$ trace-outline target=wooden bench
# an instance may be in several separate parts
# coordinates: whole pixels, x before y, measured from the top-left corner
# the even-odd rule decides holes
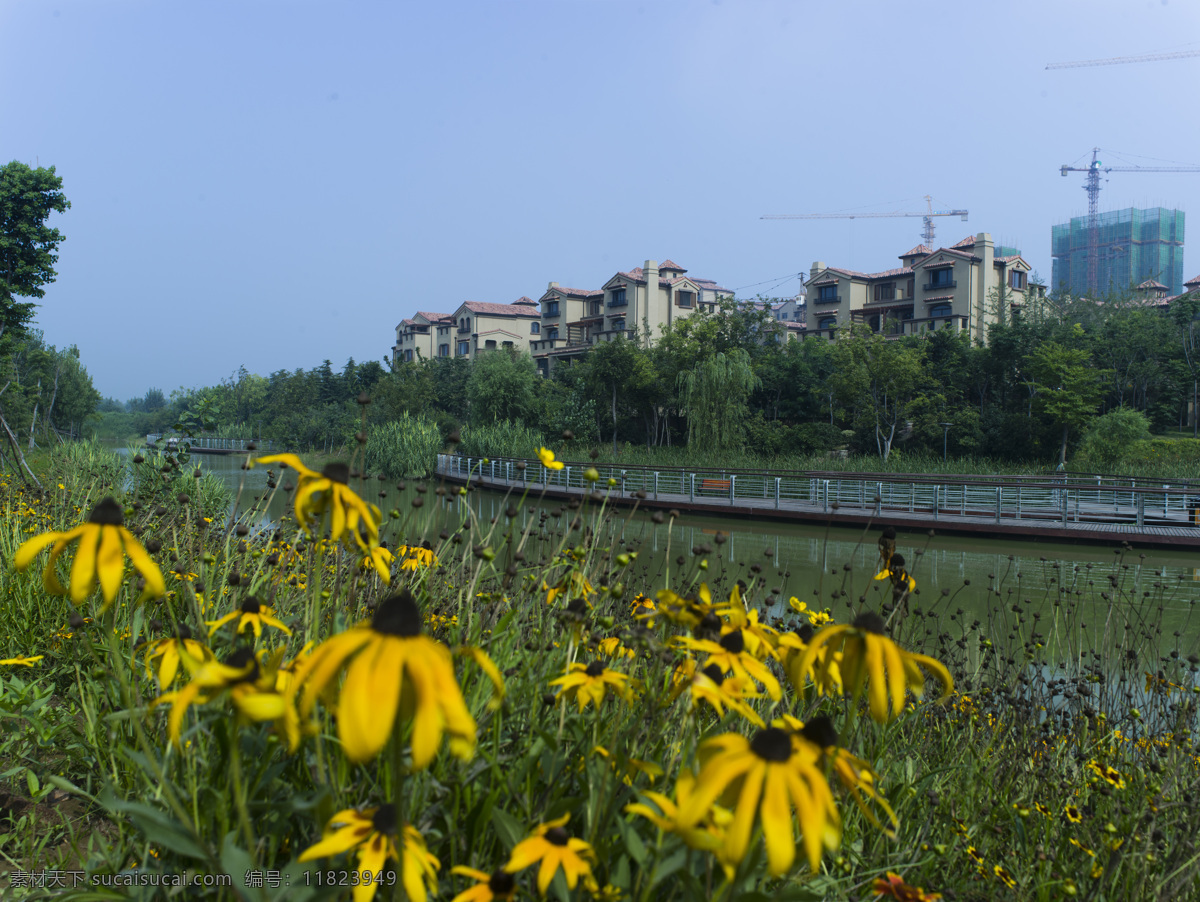
[[[713,479],[709,478],[701,480],[699,487],[699,492],[703,493],[707,492],[718,493],[728,496],[731,486],[731,481],[727,479]]]

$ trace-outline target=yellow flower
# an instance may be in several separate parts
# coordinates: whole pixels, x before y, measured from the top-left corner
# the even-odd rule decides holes
[[[597,642],[597,650],[602,654],[609,657],[619,657],[632,658],[636,657],[636,652],[632,649],[625,647],[618,637],[608,637]]]
[[[160,687],[165,688],[173,683],[178,672],[180,664],[183,663],[189,672],[195,672],[201,664],[213,660],[214,656],[210,649],[191,637],[191,633],[186,625],[180,625],[178,634],[148,644],[144,662],[148,673],[157,676]],[[152,669],[152,663],[158,658],[157,674]]]
[[[22,655],[14,658],[0,660],[0,665],[7,666],[27,666],[31,667],[35,664],[43,659],[45,655],[27,656]]]
[[[772,654],[778,639],[779,632],[768,625],[760,622],[758,609],[747,609],[742,599],[739,586],[735,583],[727,604],[716,607],[714,611],[717,615],[725,617],[729,626],[742,632],[746,647],[757,658],[762,660]],[[722,632],[730,631],[724,628]]]
[[[204,622],[210,627],[210,638],[225,624],[238,620],[237,633],[241,634],[248,626],[252,628],[255,638],[260,639],[264,625],[276,628],[290,636],[292,631],[286,625],[274,617],[274,609],[260,604],[254,596],[248,596],[238,609],[217,620]]]
[[[832,616],[826,611],[817,611],[808,608],[806,604],[794,596],[789,599],[789,606],[807,620],[808,624],[814,627],[820,627],[832,621]]]
[[[426,541],[420,545],[399,547],[397,553],[402,559],[399,569],[413,571],[438,565],[438,558]]]
[[[359,562],[360,569],[365,570],[374,568],[382,581],[386,584],[390,584],[391,574],[391,566],[394,561],[394,555],[385,547],[381,545],[369,549]]]
[[[881,562],[884,569],[887,569],[895,551],[896,543],[896,531],[893,526],[884,527],[877,543]]]
[[[379,544],[378,524],[380,513],[377,507],[364,501],[348,487],[349,469],[345,462],[329,462],[320,473],[306,468],[295,454],[279,454],[258,458],[252,465],[278,462],[297,469],[298,483],[295,493],[294,508],[297,521],[311,536],[311,520],[320,520],[328,515],[330,519],[330,540],[336,542],[344,536],[354,539],[364,551]],[[365,542],[360,533],[360,527],[367,537]]]
[[[839,665],[843,652],[833,650],[828,646],[824,646],[821,652],[807,664],[806,669],[799,668],[814,634],[812,627],[802,623],[798,631],[780,634],[777,647],[777,655],[786,675],[797,692],[803,693],[810,682],[818,684],[820,694],[840,694],[842,690],[842,679]]]
[[[540,447],[536,453],[543,466],[552,470],[560,470],[564,468],[565,464],[556,460],[553,452],[546,448]]]
[[[429,894],[437,892],[437,871],[440,867],[440,861],[429,852],[420,833],[410,825],[405,825],[401,831],[402,855],[398,852],[395,839],[397,825],[395,805],[385,804],[363,810],[348,809],[335,814],[326,825],[321,841],[305,850],[297,860],[304,862],[340,854],[358,848],[357,865],[360,880],[352,889],[352,902],[369,902],[374,896],[379,885],[375,880],[388,858],[401,862],[401,881],[408,899],[412,902],[425,902]]]
[[[452,902],[495,902],[495,900],[511,900],[516,892],[516,883],[512,874],[503,869],[498,869],[490,874],[465,866],[456,866],[451,869],[452,874],[470,877],[477,881],[475,885],[460,893],[453,898]]]
[[[603,701],[609,687],[627,702],[631,700],[632,694],[630,687],[626,685],[629,677],[624,674],[606,669],[602,661],[595,661],[586,666],[579,663],[572,663],[567,674],[550,682],[549,686],[560,686],[557,701],[575,699],[581,713],[590,701],[598,708]]]
[[[450,650],[445,645],[421,634],[421,612],[410,592],[404,591],[381,602],[370,623],[362,623],[323,642],[295,670],[295,683],[300,689],[299,713],[302,719],[309,718],[318,696],[326,690],[344,668],[347,673],[337,701],[337,727],[346,756],[355,763],[363,763],[377,754],[386,744],[398,715],[413,722],[411,745],[414,770],[425,769],[433,759],[444,733],[450,733],[450,752],[463,759],[472,756],[476,742],[476,724],[467,709],[455,677]]]
[[[925,893],[922,887],[909,885],[903,880],[901,876],[892,872],[888,872],[886,878],[875,878],[872,885],[872,889],[876,896],[887,896],[903,902],[936,902],[942,898],[942,893]]]
[[[487,705],[488,710],[497,710],[502,707],[506,692],[503,676],[489,655],[481,649],[473,646],[459,646],[454,649],[455,655],[469,658],[478,665],[493,686],[493,694]]]
[[[709,653],[703,666],[716,665],[724,674],[732,671],[735,676],[748,682],[755,680],[763,685],[771,699],[777,701],[781,698],[782,690],[779,681],[763,663],[747,651],[743,631],[736,629],[721,636],[719,642],[681,637],[676,640],[676,644],[698,652]]]
[[[660,590],[656,595],[662,614],[674,622],[689,628],[694,628],[709,614],[714,613],[714,607],[708,587],[703,583],[698,592],[698,598],[694,599],[681,597],[669,589]]]
[[[715,853],[731,880],[736,863],[725,855],[725,833],[731,817],[727,810],[715,805],[708,816],[693,824],[685,824],[680,819],[680,811],[688,805],[694,791],[696,775],[685,768],[680,774],[675,787],[675,798],[653,791],[645,791],[640,794],[657,807],[657,811],[640,802],[627,805],[624,810],[627,814],[637,814],[648,819],[662,831],[678,835],[688,847]]]
[[[724,717],[727,707],[758,727],[766,726],[761,717],[744,700],[761,697],[751,681],[734,676],[727,676],[724,670],[716,664],[709,664],[702,669],[698,669],[695,660],[690,658],[682,662],[676,673],[676,685],[671,694],[670,701],[674,701],[685,687],[689,689],[692,710],[703,700],[714,708],[719,717]]]
[[[905,569],[905,560],[903,556],[897,553],[892,555],[884,567],[873,579],[877,580],[890,579],[895,593],[911,592],[915,589],[916,583],[914,579],[908,575]]]
[[[126,555],[145,580],[145,586],[138,603],[163,595],[167,589],[161,571],[142,546],[123,524],[123,510],[112,497],[105,497],[94,507],[86,522],[66,532],[47,532],[27,541],[15,552],[14,563],[17,570],[24,571],[43,548],[53,543],[48,563],[43,572],[43,583],[46,591],[53,595],[67,595],[68,591],[60,582],[56,572],[57,559],[70,543],[78,542],[69,580],[69,598],[77,605],[83,602],[99,583],[104,601],[103,609],[107,609],[112,603],[120,586],[124,570],[124,559]]]
[[[177,748],[182,749],[181,738],[182,723],[189,707],[194,704],[206,704],[226,694],[238,712],[239,719],[256,722],[274,721],[278,729],[289,741],[289,748],[294,751],[286,725],[289,700],[275,691],[278,662],[282,656],[282,648],[269,659],[265,654],[257,660],[250,648],[242,647],[231,654],[224,663],[213,659],[204,662],[195,671],[190,682],[181,689],[160,695],[151,705],[171,704],[168,720],[168,735]]]
[[[761,820],[767,854],[768,872],[779,877],[792,867],[796,849],[791,813],[794,808],[799,819],[804,844],[811,869],[817,871],[822,850],[835,850],[840,842],[841,824],[827,780],[810,756],[798,751],[787,731],[772,726],[758,731],[751,740],[737,734],[727,734],[705,741],[700,748],[702,766],[692,795],[679,812],[679,821],[685,825],[699,824],[719,797],[734,813],[726,833],[725,850],[732,860],[741,862],[748,849],[756,818]]]
[[[571,815],[566,815],[538,826],[531,835],[516,845],[504,870],[514,874],[540,861],[540,866],[537,881],[539,893],[544,896],[557,871],[561,868],[569,889],[575,888],[581,876],[588,882],[591,878],[591,866],[588,859],[594,860],[594,853],[590,844],[580,839],[571,837],[564,828]]]
[[[820,630],[808,645],[796,666],[803,673],[816,664],[817,686],[827,685],[826,676],[835,652],[840,651],[842,655],[840,665],[841,675],[851,695],[856,699],[860,697],[870,676],[869,708],[872,718],[879,722],[884,722],[899,715],[903,709],[907,689],[919,697],[923,694],[925,677],[920,668],[928,669],[942,683],[944,699],[953,690],[953,680],[944,665],[932,658],[904,650],[884,634],[884,622],[878,613],[868,612],[858,616],[853,623],[828,626]],[[822,651],[825,658],[824,663],[817,663]]]
[[[568,601],[578,597],[586,598],[594,593],[594,588],[581,571],[571,570],[566,573],[554,588],[543,583],[543,590],[547,592],[546,603],[552,605],[559,594],[566,594]]]

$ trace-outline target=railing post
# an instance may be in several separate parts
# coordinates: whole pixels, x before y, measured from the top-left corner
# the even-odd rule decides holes
[[[659,495],[659,472],[655,470],[654,475],[654,497],[657,502]]]
[[[1002,503],[1002,487],[997,487],[996,492],[996,507],[995,522],[999,523],[1001,519]]]
[[[1022,485],[1018,484],[1018,488],[1017,507],[1016,511],[1017,519],[1021,519],[1022,509],[1022,493],[1021,486]]]
[[[909,512],[914,513],[915,495],[916,488],[915,483],[910,483],[909,500]]]
[[[1068,521],[1069,513],[1069,507],[1070,491],[1067,487],[1061,490],[1061,520],[1064,524]]]
[[[824,503],[823,508],[826,513],[829,509],[829,490],[830,480],[826,479],[821,481],[823,484]]]
[[[690,481],[689,498],[690,502],[694,502],[695,490],[695,475],[693,472],[690,476]]]
[[[736,475],[731,474],[729,482],[730,483],[729,492],[730,505],[733,506],[735,502],[735,489]]]
[[[883,494],[883,482],[876,482],[877,493],[876,496],[875,515],[878,516],[881,514]]]
[[[564,471],[566,478],[566,486],[569,490],[571,484],[570,481],[570,476],[571,466],[565,466]]]
[[[1145,498],[1143,494],[1139,492],[1137,495],[1137,524],[1138,528],[1144,527],[1145,513]]]
[[[774,479],[775,487],[774,485],[775,490],[774,507],[778,510],[780,506],[780,491],[781,477],[775,477]]]

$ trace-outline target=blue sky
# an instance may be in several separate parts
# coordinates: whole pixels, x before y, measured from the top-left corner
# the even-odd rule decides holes
[[[218,382],[243,364],[256,373],[387,356],[398,320],[417,310],[451,311],[463,300],[503,302],[542,294],[548,281],[595,289],[616,271],[667,257],[742,294],[792,294],[814,260],[864,270],[886,269],[919,239],[920,219],[762,221],[763,213],[919,210],[927,193],[942,207],[970,209],[970,220],[938,219],[940,244],[982,231],[1020,248],[1043,278],[1050,279],[1050,226],[1087,210],[1082,174],[1060,177],[1061,163],[1084,164],[1096,145],[1109,165],[1200,164],[1199,59],[1046,72],[1048,62],[1200,49],[1200,4],[1183,0],[1114,0],[966,3],[555,0],[551,2],[330,3],[0,0],[0,158],[57,167],[73,209],[55,220],[67,237],[37,321],[51,343],[77,344],[100,392],[119,398]],[[1200,216],[1200,174],[1112,174],[1101,193],[1101,209],[1164,204]],[[1185,279],[1200,272],[1200,233],[1185,258]]]

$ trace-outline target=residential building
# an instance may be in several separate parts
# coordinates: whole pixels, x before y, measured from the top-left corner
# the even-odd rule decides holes
[[[873,273],[865,273],[814,262],[806,285],[808,308],[805,335],[833,339],[838,329],[854,323],[864,323],[874,331],[894,336],[946,329],[968,333],[972,339],[986,340],[987,327],[1011,309],[1019,308],[1030,289],[1028,277],[1031,268],[1015,248],[996,247],[989,233],[979,233],[952,246],[934,250],[922,244],[900,255],[901,267]]]
[[[505,348],[520,352],[529,352],[531,339],[540,338],[541,324],[537,302],[527,297],[523,297],[511,304],[502,304],[468,301],[461,304],[449,318],[449,322],[439,324],[436,337],[437,356],[473,359],[481,352]]]
[[[729,297],[733,294],[711,280],[687,276],[687,270],[668,259],[661,264],[647,259],[643,266],[616,273],[598,290],[564,288],[556,282],[551,282],[541,300],[543,335],[531,342],[530,350],[542,373],[547,373],[560,361],[581,356],[593,345],[623,335],[648,347],[675,322],[699,310],[713,310],[721,297]]]
[[[420,311],[412,317],[404,319],[396,326],[396,341],[392,349],[393,365],[403,362],[411,362],[422,358],[428,359],[434,356],[436,344],[434,330],[438,324],[449,323],[451,314]]]
[[[1099,214],[1097,221],[1096,293],[1098,297],[1113,292],[1122,292],[1149,279],[1164,284],[1172,296],[1183,293],[1183,260],[1185,215],[1183,211],[1157,207],[1146,209],[1131,208]],[[1089,218],[1085,215],[1052,227],[1052,289],[1065,288],[1074,296],[1091,296],[1088,286],[1089,228]]]

